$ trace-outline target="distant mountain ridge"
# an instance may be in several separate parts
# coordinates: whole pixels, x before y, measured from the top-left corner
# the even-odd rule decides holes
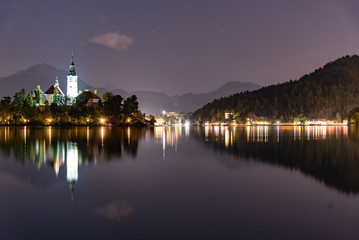
[[[65,94],[66,92],[66,77],[68,74],[68,70],[58,69],[48,64],[38,64],[23,70],[19,71],[12,75],[5,77],[0,77],[0,83],[3,87],[0,90],[0,96],[13,96],[17,92],[24,88],[27,92],[31,90],[36,89],[37,85],[40,85],[43,92],[45,92],[50,86],[54,84],[58,75],[60,87]],[[79,78],[79,89],[89,89],[93,87],[86,83],[83,79]]]
[[[194,119],[202,122],[207,121],[213,122],[225,120],[225,112],[231,112],[238,121],[244,122],[246,118],[250,118],[254,120],[263,118],[273,121],[305,121],[305,119],[327,119],[340,121],[347,117],[350,110],[355,107],[359,107],[359,56],[355,55],[351,56],[345,56],[327,64],[311,73],[305,75],[298,80],[269,86],[250,92],[246,92],[215,100],[194,112]]]
[[[118,94],[125,98],[129,97],[131,95],[136,95],[139,102],[139,107],[141,111],[147,114],[160,114],[163,110],[171,112],[192,112],[214,99],[228,96],[239,92],[255,90],[261,88],[257,84],[245,82],[233,81],[227,83],[215,90],[210,92],[197,94],[193,93],[188,93],[181,95],[170,96],[162,92],[144,91],[146,90],[128,92],[122,89],[117,89],[96,88],[90,85],[79,76],[79,90],[88,89],[92,91],[96,89],[98,90],[98,95],[101,97],[104,92],[109,91],[114,94]],[[23,88],[27,91],[35,89],[37,85],[40,85],[43,92],[45,92],[51,85],[55,83],[56,76],[58,75],[60,87],[65,94],[66,92],[66,77],[69,71],[56,68],[48,64],[38,64],[18,72],[10,76],[0,78],[0,84],[5,87],[0,88],[0,96],[12,96]]]

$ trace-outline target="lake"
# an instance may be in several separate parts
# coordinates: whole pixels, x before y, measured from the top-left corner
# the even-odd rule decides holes
[[[67,128],[47,127],[0,127],[0,239],[209,239],[359,239],[359,129],[345,126],[281,127],[256,126],[252,127],[215,127],[159,127],[142,129],[99,127],[71,127]]]

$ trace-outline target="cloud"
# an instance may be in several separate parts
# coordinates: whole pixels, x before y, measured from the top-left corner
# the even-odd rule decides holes
[[[91,44],[92,43],[108,47],[119,51],[123,51],[128,50],[129,46],[133,44],[134,40],[133,38],[128,36],[119,34],[119,33],[110,32],[104,34],[93,37],[88,40]]]

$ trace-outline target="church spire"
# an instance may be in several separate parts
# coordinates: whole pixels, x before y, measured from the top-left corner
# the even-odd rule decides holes
[[[67,75],[72,76],[76,76],[75,68],[74,59],[74,54],[72,50],[72,52],[71,61],[69,74]]]

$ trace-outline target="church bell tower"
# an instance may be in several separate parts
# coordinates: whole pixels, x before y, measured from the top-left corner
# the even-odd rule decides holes
[[[75,70],[74,57],[73,52],[72,52],[70,68],[69,73],[67,77],[67,96],[73,98],[75,98],[78,94],[78,77],[76,74]]]

